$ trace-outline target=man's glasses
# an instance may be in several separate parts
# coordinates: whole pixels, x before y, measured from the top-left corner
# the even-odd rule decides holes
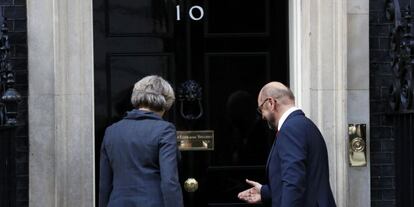
[[[262,105],[261,103],[257,109],[257,112],[260,114],[262,114],[262,108],[265,103],[272,98],[269,98],[271,97],[267,98],[262,102]]]

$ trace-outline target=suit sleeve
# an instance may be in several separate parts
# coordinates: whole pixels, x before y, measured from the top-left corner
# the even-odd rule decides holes
[[[306,148],[305,135],[301,129],[295,128],[290,127],[280,132],[278,152],[281,162],[282,190],[281,203],[280,207],[300,207],[304,206],[304,195],[306,188]]]
[[[163,196],[164,202],[165,207],[182,207],[183,203],[182,192],[178,177],[178,171],[177,167],[178,159],[178,153],[176,133],[175,127],[170,123],[163,132],[160,138],[159,147],[159,156],[161,179],[161,188]]]
[[[100,171],[99,192],[99,207],[106,207],[108,204],[109,199],[112,189],[113,172],[111,167],[110,164],[105,144],[106,133],[105,132],[104,142],[102,143],[100,155]]]
[[[261,199],[264,204],[269,204],[271,201],[271,194],[270,190],[269,185],[265,184],[263,185],[262,186],[262,187],[260,191],[261,195]]]

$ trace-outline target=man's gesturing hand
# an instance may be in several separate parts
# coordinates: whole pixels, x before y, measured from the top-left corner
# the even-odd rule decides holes
[[[252,203],[252,204],[261,202],[261,195],[260,191],[262,186],[260,183],[246,179],[246,181],[249,185],[254,186],[251,188],[246,190],[239,193],[238,196],[239,199],[244,201],[248,203]]]

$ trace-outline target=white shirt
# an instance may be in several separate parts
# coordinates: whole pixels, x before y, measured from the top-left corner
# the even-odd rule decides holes
[[[296,107],[292,107],[290,108],[285,112],[283,114],[279,120],[278,125],[278,130],[279,132],[281,128],[284,123],[289,115],[295,111],[300,110],[300,109]]]

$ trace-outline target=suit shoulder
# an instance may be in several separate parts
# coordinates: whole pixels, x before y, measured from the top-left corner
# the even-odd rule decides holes
[[[302,131],[306,129],[309,125],[311,122],[306,116],[302,115],[296,115],[298,116],[290,117],[290,118],[286,120],[285,125],[284,123],[283,128],[292,129],[299,129]]]
[[[319,131],[315,124],[310,119],[303,115],[298,115],[300,116],[296,116],[292,117],[285,122],[282,127],[281,132],[282,134],[285,133],[292,135],[296,137],[306,137],[311,131],[311,133],[316,131],[315,130]]]
[[[309,135],[318,136],[322,137],[322,135],[319,129],[316,125],[312,120],[305,116],[295,116],[297,117],[293,117],[287,125],[286,123],[286,127],[287,131],[296,135],[303,135],[301,136],[306,137]]]

